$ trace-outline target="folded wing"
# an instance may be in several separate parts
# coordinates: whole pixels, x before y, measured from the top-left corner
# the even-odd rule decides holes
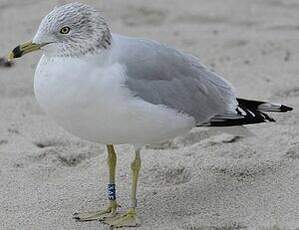
[[[213,117],[219,114],[233,113],[236,114],[237,103],[235,93],[230,84],[222,78],[202,65],[197,58],[191,55],[182,53],[176,50],[152,41],[122,37],[117,37],[116,40],[123,51],[124,56],[118,56],[118,62],[124,65],[126,69],[127,78],[125,85],[137,96],[148,102],[153,104],[166,106],[179,112],[187,114],[195,119],[197,124],[201,124],[208,121]]]

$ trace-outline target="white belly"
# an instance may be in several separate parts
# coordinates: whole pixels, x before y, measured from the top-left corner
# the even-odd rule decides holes
[[[123,86],[125,79],[123,68],[118,64],[114,64],[109,66],[95,69],[88,66],[91,64],[78,59],[71,59],[53,58],[49,59],[43,56],[37,68],[34,81],[34,88],[36,97],[39,103],[46,113],[50,115],[57,123],[71,133],[86,140],[106,144],[146,144],[153,143],[173,138],[189,131],[194,125],[194,121],[192,117],[177,113],[173,110],[159,105],[154,105],[132,96],[128,89]]]

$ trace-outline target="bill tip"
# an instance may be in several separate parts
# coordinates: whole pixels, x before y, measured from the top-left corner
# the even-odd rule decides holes
[[[14,58],[14,53],[12,52],[10,52],[7,57],[7,59],[10,63]]]

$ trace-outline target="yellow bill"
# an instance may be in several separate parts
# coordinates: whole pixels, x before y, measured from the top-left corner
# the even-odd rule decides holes
[[[14,48],[8,55],[8,61],[12,61],[13,59],[21,57],[26,54],[32,52],[39,50],[42,46],[43,45],[36,44],[31,41],[29,41]]]

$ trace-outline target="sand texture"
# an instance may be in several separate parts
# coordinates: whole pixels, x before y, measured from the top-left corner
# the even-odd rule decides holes
[[[219,132],[213,129],[195,129],[186,136],[177,138],[172,142],[145,148],[142,152],[142,167],[138,194],[139,204],[139,215],[142,221],[141,229],[217,230],[242,229],[299,229],[299,138],[298,109],[290,113],[273,115],[277,120],[276,124],[270,123],[248,126],[249,130],[256,135],[246,138]],[[254,99],[262,99],[286,103],[299,109],[299,2],[295,0],[208,0],[99,0],[85,1],[104,11],[113,32],[127,35],[151,38],[199,56],[203,62],[230,81],[234,85],[239,96]],[[96,210],[106,204],[106,186],[107,180],[106,151],[104,146],[83,141],[69,134],[59,127],[39,108],[33,93],[33,82],[34,70],[42,53],[35,53],[17,61],[10,67],[0,63],[0,230],[49,230],[110,229],[99,222],[78,223],[71,219],[75,211]],[[58,1],[22,0],[0,0],[0,56],[4,55],[17,44],[32,39],[41,20],[55,5]],[[117,178],[118,197],[124,211],[129,203],[130,163],[133,157],[131,145],[116,146],[119,156]]]

